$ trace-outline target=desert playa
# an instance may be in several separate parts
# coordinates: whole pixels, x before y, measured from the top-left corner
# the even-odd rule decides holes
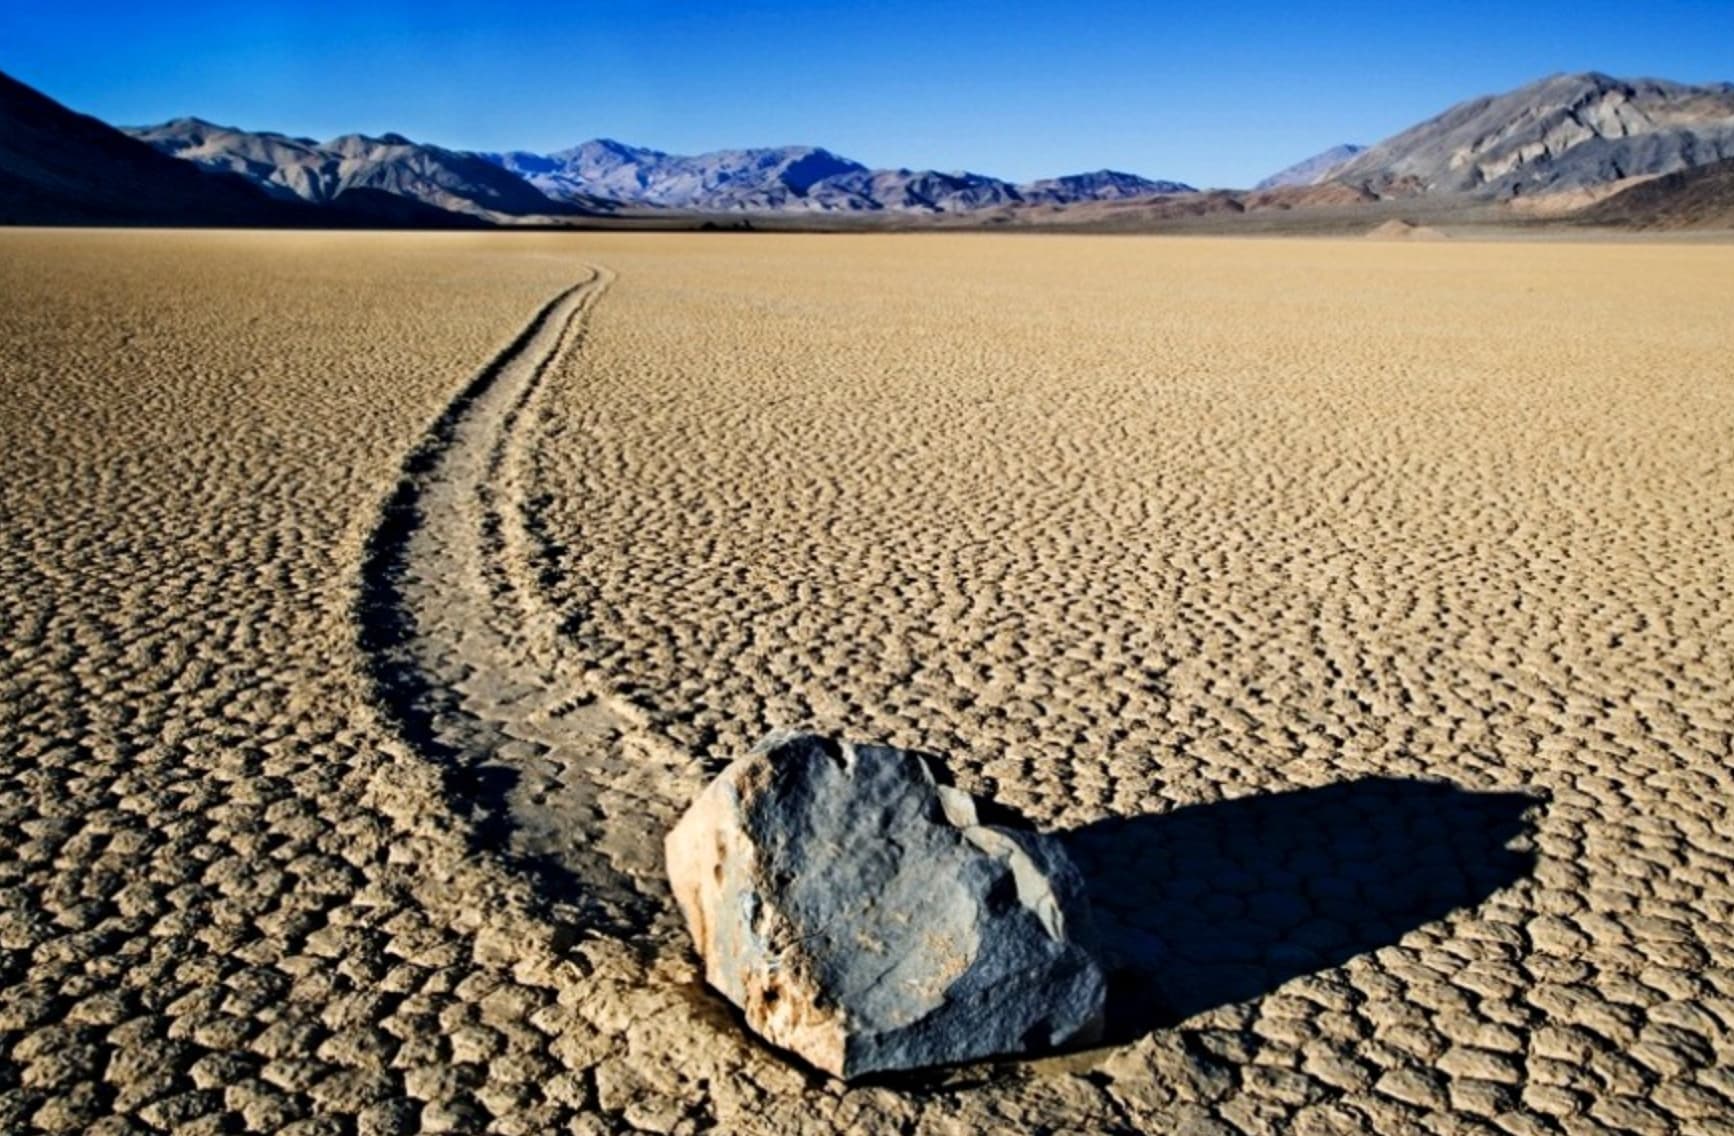
[[[1709,244],[937,234],[0,232],[0,1131],[641,1132],[1734,1133],[1734,247]],[[843,1084],[760,1045],[704,985],[664,883],[661,839],[705,782],[771,727],[801,727],[933,753],[958,784],[1060,836],[1088,882],[1110,985],[1107,1037],[1065,1054]]]

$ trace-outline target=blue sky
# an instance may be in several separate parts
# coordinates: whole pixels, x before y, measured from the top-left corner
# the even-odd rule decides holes
[[[1734,0],[1611,0],[1347,4],[1316,12],[1292,0],[1189,4],[919,2],[654,4],[623,0],[532,4],[450,0],[219,4],[49,2],[0,4],[0,68],[85,113],[127,125],[193,114],[227,124],[316,136],[391,130],[456,148],[553,150],[599,135],[677,152],[801,142],[819,144],[876,166],[962,168],[1017,179],[1108,167],[1207,185],[1241,185],[1338,141],[1374,141],[1466,97],[1510,88],[1550,72],[1590,69],[1693,81],[1734,80]]]

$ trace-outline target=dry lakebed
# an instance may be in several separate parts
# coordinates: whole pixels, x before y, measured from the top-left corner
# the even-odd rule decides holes
[[[0,239],[0,1132],[1081,1132],[1496,1134],[1734,1134],[1734,247],[1712,244],[660,233],[368,234],[9,230]],[[1087,885],[1109,989],[1101,1038],[1058,1053],[842,1082],[762,1044],[709,989],[665,879],[662,840],[708,781],[774,727],[924,752],[961,790],[1023,817],[1063,846]]]

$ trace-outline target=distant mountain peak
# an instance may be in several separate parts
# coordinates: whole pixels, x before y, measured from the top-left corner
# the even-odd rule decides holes
[[[1258,191],[1280,188],[1310,186],[1327,180],[1334,171],[1366,149],[1366,146],[1352,143],[1341,143],[1302,160],[1275,173],[1257,183],[1253,188]]]
[[[1167,180],[1154,180],[1122,171],[1104,168],[1098,170],[1038,180],[1018,187],[1021,195],[1028,202],[1037,204],[1064,205],[1087,201],[1111,201],[1196,192],[1195,188],[1185,183]]]
[[[225,130],[230,128],[215,123],[197,116],[180,116],[163,125],[185,128],[194,128],[206,130]]]
[[[611,138],[596,138],[580,144],[567,150],[555,152],[552,156],[575,153],[584,148],[598,149],[622,155],[664,158],[671,156],[663,152],[649,148],[636,146]]]

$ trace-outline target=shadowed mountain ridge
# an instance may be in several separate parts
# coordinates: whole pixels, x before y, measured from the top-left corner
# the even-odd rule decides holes
[[[212,177],[161,154],[92,117],[77,113],[5,74],[0,74],[0,222],[16,224],[81,224],[278,225],[303,221],[300,211],[275,202],[241,179]]]

